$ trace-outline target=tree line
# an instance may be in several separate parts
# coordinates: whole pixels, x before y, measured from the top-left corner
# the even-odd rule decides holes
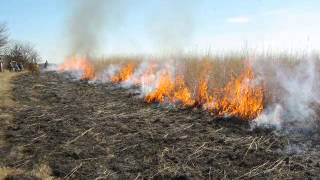
[[[9,34],[8,29],[6,24],[2,23],[1,25],[0,23],[0,61],[2,61],[3,62],[5,67],[9,67],[8,66],[9,63],[14,61],[17,63],[21,64],[25,67],[29,67],[40,62],[42,60],[41,59],[38,53],[35,49],[30,43],[26,42],[22,42],[10,41],[9,38]]]

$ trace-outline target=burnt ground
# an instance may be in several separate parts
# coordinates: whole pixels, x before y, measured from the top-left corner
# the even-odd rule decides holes
[[[39,78],[25,74],[18,77],[14,82],[13,96],[18,105],[15,109],[6,109],[15,115],[12,123],[4,128],[6,146],[0,150],[0,166],[23,169],[30,171],[40,164],[46,164],[50,167],[52,176],[59,178],[82,179],[209,179],[271,179],[276,178],[280,179],[305,178],[320,179],[320,156],[319,133],[315,132],[301,134],[289,133],[285,134],[270,130],[260,129],[251,130],[248,123],[232,118],[215,117],[207,113],[192,109],[185,110],[147,104],[140,99],[136,97],[134,93],[111,84],[92,84],[82,81],[73,80],[70,76],[58,74],[53,72],[41,73]]]

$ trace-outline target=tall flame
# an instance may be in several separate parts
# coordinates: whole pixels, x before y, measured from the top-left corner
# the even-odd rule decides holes
[[[193,100],[192,95],[189,89],[186,85],[184,80],[182,76],[178,76],[176,79],[175,86],[174,98],[173,100],[181,103],[185,106],[189,107],[194,105],[195,101]]]
[[[254,79],[254,74],[253,69],[250,67],[245,70],[245,72],[236,79],[228,83],[225,88],[224,97],[221,102],[222,108],[223,113],[227,113],[228,114],[251,119],[257,117],[261,113],[263,109],[264,99],[263,87],[252,83]]]
[[[201,79],[199,82],[199,83],[197,91],[198,94],[197,99],[197,103],[200,105],[207,103],[210,99],[210,97],[208,93],[208,80],[204,79]]]

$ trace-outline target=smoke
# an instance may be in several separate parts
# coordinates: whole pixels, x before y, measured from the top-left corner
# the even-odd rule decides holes
[[[105,36],[110,29],[115,27],[115,24],[120,21],[119,11],[118,10],[119,2],[115,0],[72,0],[70,6],[71,6],[70,15],[68,19],[68,36],[69,46],[71,55],[96,55],[99,51],[102,43],[105,39]]]
[[[149,33],[148,41],[155,46],[150,48],[156,53],[172,53],[181,52],[192,43],[195,28],[194,15],[198,6],[203,1],[184,0],[178,0],[174,1],[166,0],[155,3],[148,1],[134,2],[134,4],[130,6],[131,1],[127,0],[74,0],[70,2],[70,8],[69,15],[67,19],[68,35],[67,34],[68,50],[68,55],[97,56],[98,55],[104,54],[100,51],[115,47],[114,45],[107,42],[108,36],[113,34],[112,30],[117,30],[123,23],[123,21],[136,15],[135,11],[141,10],[142,3],[151,6],[155,4],[162,6],[158,7],[154,7],[154,9],[158,9],[142,20],[137,20],[143,23],[145,32]],[[117,42],[127,44],[131,42],[128,38],[125,42]],[[114,34],[118,35],[123,31],[118,31]],[[117,39],[121,40],[121,37]],[[108,39],[113,40],[114,38]],[[122,52],[121,48],[119,51]]]
[[[136,85],[136,81],[141,83],[139,87],[140,98],[145,96],[156,89],[160,82],[161,77],[165,74],[167,73],[171,75],[172,76],[175,74],[175,68],[172,60],[171,60],[165,59],[167,60],[162,60],[160,64],[159,62],[154,62],[150,60],[143,60],[135,70],[130,79],[126,80],[127,81],[122,82],[122,87],[129,88]]]
[[[192,44],[192,40],[194,33],[194,14],[196,10],[197,6],[201,1],[196,2],[191,0],[186,0],[184,1],[180,0],[175,1],[163,1],[164,5],[163,9],[159,12],[154,13],[150,22],[149,29],[150,37],[154,44],[156,50],[160,50],[160,53],[171,53],[182,52],[188,45]]]
[[[254,68],[258,75],[258,79],[266,84],[266,107],[263,113],[255,119],[254,124],[259,126],[262,125],[274,126],[280,128],[288,126],[303,127],[311,127],[316,124],[316,120],[318,116],[316,109],[320,106],[320,92],[318,92],[320,72],[317,68],[317,58],[310,55],[301,57],[298,61],[289,61],[282,57],[255,57]],[[69,37],[70,55],[96,55],[99,51],[105,36],[121,22],[121,18],[120,14],[125,12],[124,6],[120,6],[120,2],[124,3],[128,6],[129,1],[109,0],[74,0],[71,4],[71,8],[69,20]],[[192,44],[192,40],[194,32],[194,21],[193,17],[198,1],[181,1],[183,0],[172,1],[166,0],[164,4],[165,7],[159,7],[160,11],[154,13],[150,18],[149,23],[146,27],[150,30],[150,39],[155,43],[155,49],[166,52],[179,51],[181,52],[187,45]],[[172,63],[163,63],[163,67],[156,67],[152,75],[144,76],[147,72],[151,62],[145,62],[139,65],[133,75],[131,80],[123,83],[125,86],[129,87],[135,84],[135,79],[140,77],[147,78],[142,80],[141,89],[141,94],[147,94],[155,89],[159,82],[159,78],[163,75],[163,70],[169,71],[171,74],[175,74],[175,67]],[[110,81],[110,78],[121,68],[117,66],[113,66],[107,70],[103,74],[105,81]]]
[[[307,55],[296,61],[285,61],[277,60],[273,62],[269,61],[267,65],[258,60],[256,64],[256,70],[260,73],[260,77],[266,84],[269,95],[267,93],[267,107],[263,114],[255,120],[256,125],[270,125],[279,128],[287,127],[290,128],[311,128],[318,124],[316,121],[318,116],[316,111],[320,103],[320,94],[318,90],[319,86],[319,79],[320,75],[317,69],[317,58],[313,56]]]
[[[111,64],[108,68],[104,70],[102,74],[96,79],[100,79],[102,83],[111,82],[113,76],[119,71],[121,67],[119,65],[115,65]]]

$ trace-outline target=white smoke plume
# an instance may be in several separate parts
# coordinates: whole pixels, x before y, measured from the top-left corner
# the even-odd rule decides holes
[[[255,66],[256,70],[260,73],[260,78],[266,82],[268,93],[272,95],[267,98],[268,104],[263,114],[256,118],[255,123],[258,125],[270,125],[279,128],[287,127],[310,128],[317,124],[316,120],[318,115],[316,111],[319,106],[320,100],[320,92],[318,91],[319,85],[319,70],[315,67],[317,67],[318,58],[311,55],[301,57],[298,61],[282,62],[280,60],[276,60],[274,64],[270,58],[266,65],[257,59]]]

